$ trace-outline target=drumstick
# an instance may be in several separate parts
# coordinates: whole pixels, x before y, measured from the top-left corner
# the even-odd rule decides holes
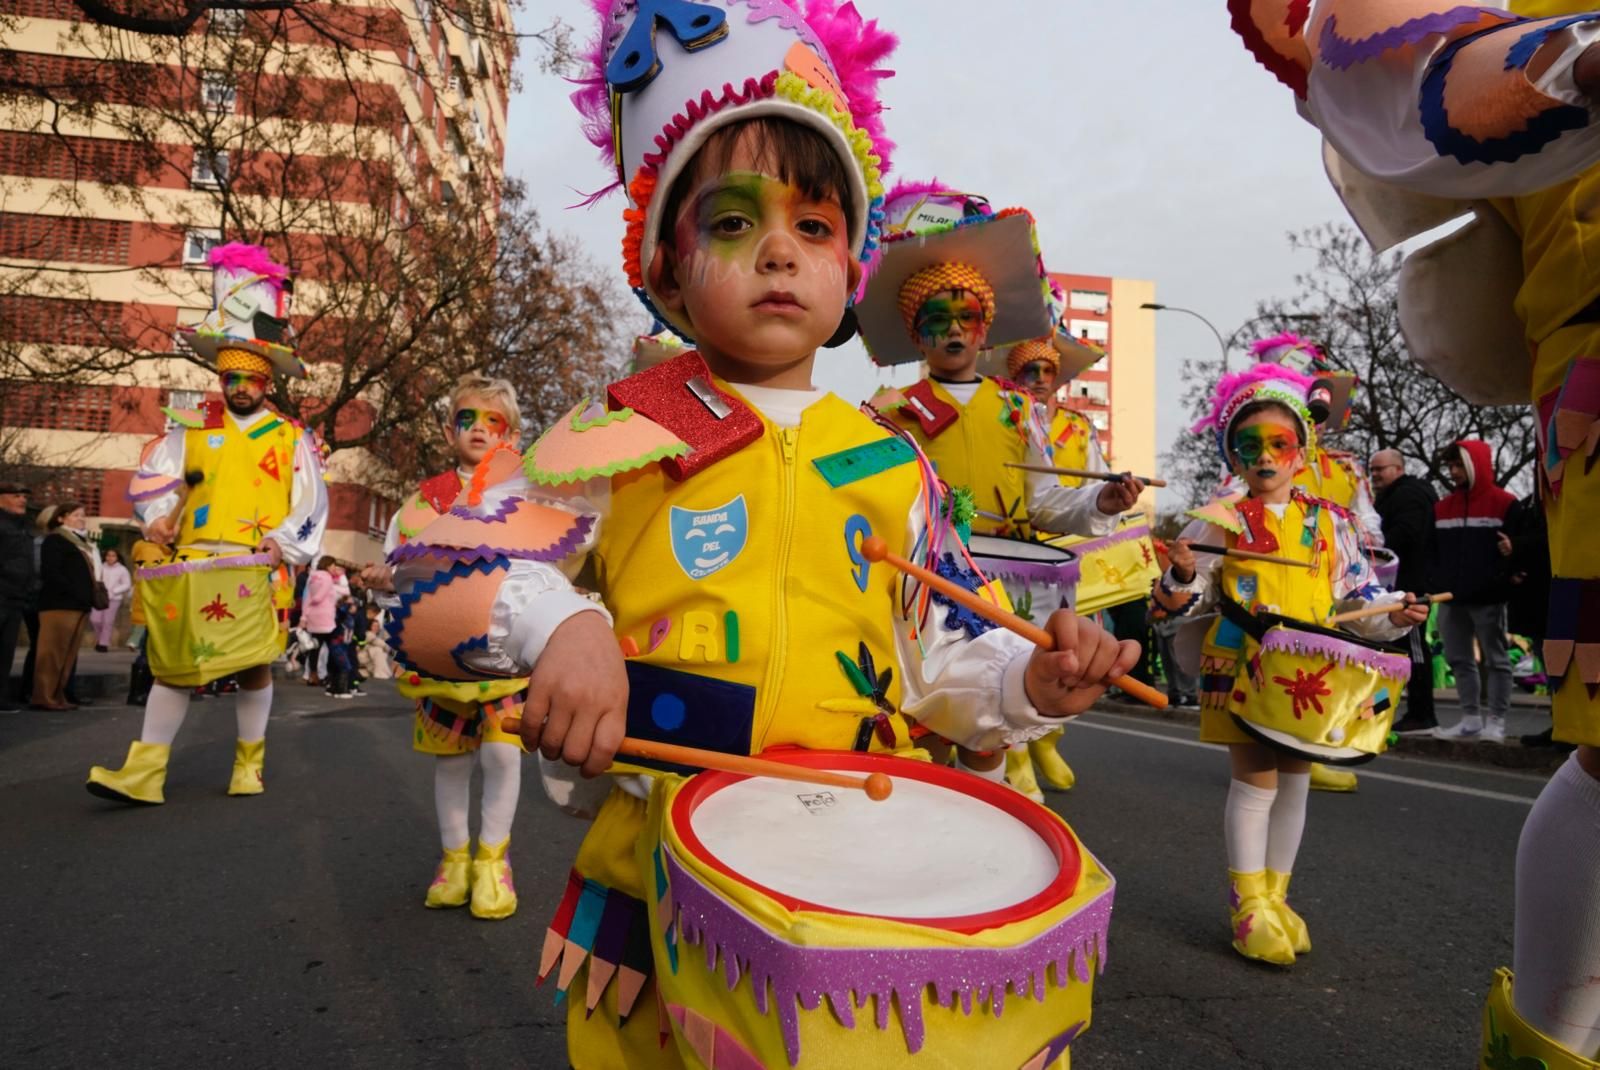
[[[1165,480],[1148,477],[1134,476],[1128,473],[1101,472],[1071,468],[1011,462],[1006,462],[1005,467],[1034,472],[1038,472],[1083,478],[1116,481],[1129,477],[1137,479],[1148,486],[1165,488],[1169,485]]]
[[[886,542],[880,536],[869,536],[861,542],[861,553],[870,561],[886,563],[918,580],[990,621],[1011,631],[1047,650],[1054,650],[1056,646],[1053,634],[993,604],[948,579],[888,551]],[[1110,681],[1125,692],[1155,708],[1164,709],[1168,706],[1167,697],[1156,689],[1123,674]]]
[[[624,737],[618,748],[618,754],[739,774],[861,790],[873,801],[883,801],[892,794],[892,781],[884,773],[872,773],[864,778],[775,761],[629,737]],[[505,717],[501,723],[501,730],[509,734],[519,734],[521,717]]]
[[[1325,623],[1330,625],[1385,615],[1397,609],[1402,609],[1411,604],[1434,604],[1451,601],[1453,597],[1452,593],[1446,592],[1440,594],[1413,596],[1411,603],[1373,605],[1331,616]]]
[[[1256,552],[1210,544],[1189,543],[1190,550],[1199,552],[1261,562],[1308,568],[1312,567],[1313,562],[1304,562]]]

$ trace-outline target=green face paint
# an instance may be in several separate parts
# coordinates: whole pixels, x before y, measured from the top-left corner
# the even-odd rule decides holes
[[[938,345],[947,341],[958,339],[972,344],[984,325],[982,304],[977,296],[965,291],[944,291],[928,298],[918,310],[914,320],[920,345]]]
[[[1261,423],[1236,429],[1231,436],[1231,450],[1240,464],[1247,468],[1260,466],[1273,467],[1291,467],[1298,457],[1301,448],[1297,432],[1293,429],[1279,424]]]

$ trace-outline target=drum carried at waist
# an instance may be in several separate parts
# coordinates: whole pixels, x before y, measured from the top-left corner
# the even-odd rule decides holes
[[[967,544],[973,560],[987,579],[1003,581],[1016,613],[1026,619],[1042,623],[1057,607],[1072,605],[1080,571],[1077,553],[1043,542],[974,533]]]
[[[1051,1067],[1088,1023],[1093,980],[1104,959],[1114,883],[1059,817],[1006,787],[949,768],[885,755],[799,751],[765,755],[792,763],[852,773],[884,772],[893,778],[893,795],[874,803],[863,792],[716,772],[658,781],[650,802],[647,891],[652,936],[666,944],[669,969],[655,971],[664,1005],[690,1066],[980,1066]]]
[[[273,662],[284,650],[287,635],[275,606],[271,556],[261,553],[216,555],[194,550],[180,550],[171,561],[137,569],[137,595],[141,598],[148,629],[147,655],[153,675],[162,683],[178,687],[199,686],[240,671]]]
[[[1086,615],[1124,603],[1148,598],[1153,585],[1161,573],[1147,520],[1141,513],[1123,519],[1113,534],[1098,537],[1062,536],[1051,539],[1050,545],[1071,550],[1078,555],[1080,572],[1074,605],[1076,612]]]
[[[1300,758],[1332,764],[1355,765],[1371,760],[1386,749],[1396,705],[1410,673],[1410,658],[1404,649],[1271,613],[1250,613],[1234,603],[1224,602],[1222,614],[1246,632],[1226,708],[1243,731],[1261,741]]]

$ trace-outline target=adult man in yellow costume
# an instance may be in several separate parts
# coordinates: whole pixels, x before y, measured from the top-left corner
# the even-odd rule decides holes
[[[1600,883],[1600,566],[1593,533],[1600,522],[1600,473],[1592,466],[1600,443],[1600,281],[1587,240],[1600,183],[1600,127],[1591,116],[1600,91],[1600,14],[1568,0],[1529,0],[1478,6],[1404,0],[1381,4],[1351,1],[1231,0],[1234,24],[1258,59],[1296,92],[1299,108],[1325,135],[1328,172],[1357,223],[1380,249],[1464,216],[1471,223],[1410,257],[1401,277],[1401,320],[1415,358],[1476,403],[1532,402],[1537,413],[1553,575],[1545,657],[1555,690],[1554,738],[1580,745],[1534,804],[1518,848],[1514,969],[1497,974],[1484,1015],[1483,1068],[1542,1065],[1554,1070],[1600,1066]]]
[[[304,366],[284,342],[288,329],[289,272],[260,247],[233,243],[212,251],[214,309],[200,327],[185,334],[195,352],[216,362],[223,400],[206,402],[198,413],[168,411],[177,426],[148,447],[129,490],[149,541],[176,547],[168,563],[141,570],[139,587],[148,627],[148,658],[156,680],[147,699],[142,729],[121,769],[92,768],[86,786],[92,794],[125,803],[160,804],[172,743],[185,717],[192,688],[237,673],[237,742],[229,795],[263,793],[264,738],[272,700],[271,663],[283,652],[286,634],[277,617],[270,574],[280,563],[303,564],[319,554],[329,508],[315,436],[264,406],[273,373],[304,376]]]

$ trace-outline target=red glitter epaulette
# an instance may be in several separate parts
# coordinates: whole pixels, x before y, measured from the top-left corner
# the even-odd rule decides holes
[[[204,418],[204,430],[223,430],[223,422],[224,402],[213,399],[202,402],[199,408]]]
[[[922,379],[901,391],[907,403],[897,411],[900,416],[916,422],[929,440],[935,438],[959,419],[959,412],[952,406],[938,398],[927,379]]]
[[[715,386],[710,369],[698,352],[692,351],[638,373],[608,387],[607,394],[610,409],[629,408],[667,429],[690,446],[690,452],[684,456],[663,458],[660,463],[670,477],[680,482],[761,438],[764,426],[759,416],[741,400]]]
[[[456,471],[452,470],[427,479],[419,486],[419,495],[433,507],[436,512],[442,515],[450,509],[462,490],[462,482]]]

